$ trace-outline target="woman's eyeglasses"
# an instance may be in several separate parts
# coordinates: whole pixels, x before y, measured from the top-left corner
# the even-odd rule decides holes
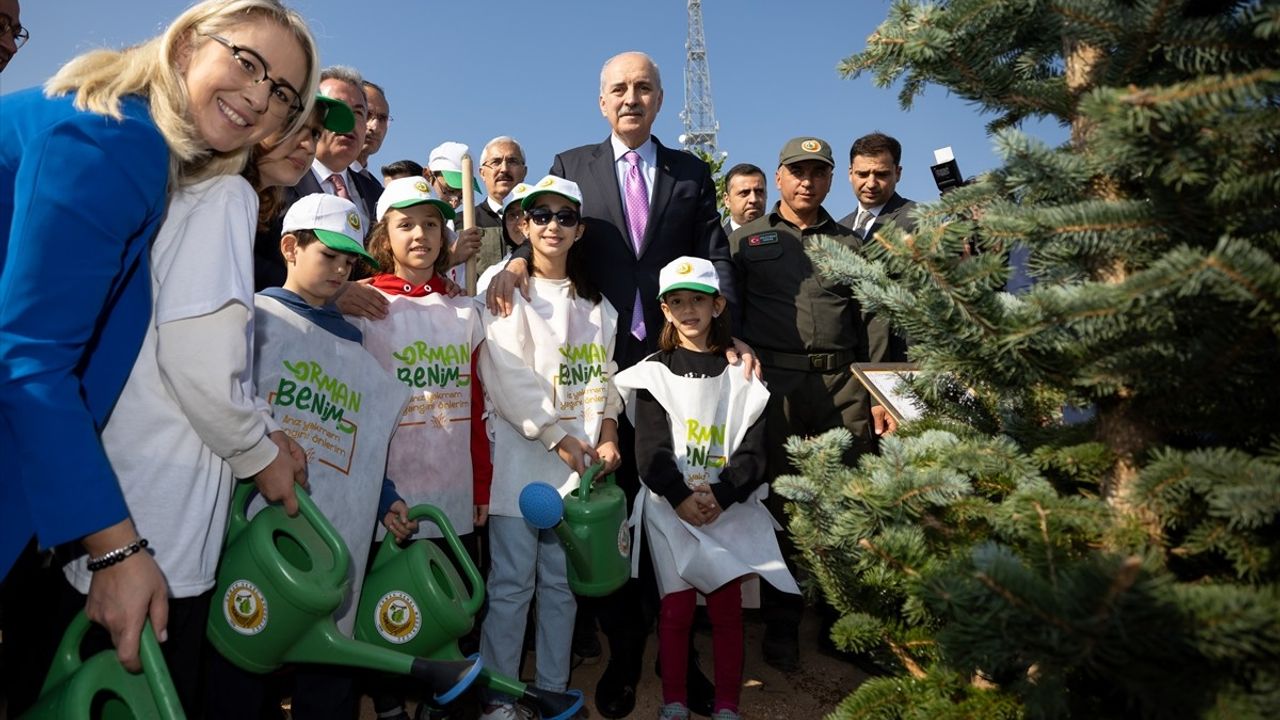
[[[278,116],[292,116],[302,111],[303,103],[296,89],[286,82],[275,80],[268,76],[266,61],[256,51],[238,46],[223,37],[212,34],[205,34],[211,39],[221,44],[229,50],[233,58],[253,86],[269,82],[269,96],[268,109]]]
[[[13,38],[15,49],[22,48],[29,39],[29,31],[6,15],[0,14],[0,37],[7,35]]]

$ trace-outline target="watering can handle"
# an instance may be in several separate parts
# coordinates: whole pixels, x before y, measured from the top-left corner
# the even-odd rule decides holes
[[[300,513],[309,523],[329,548],[334,558],[334,565],[329,571],[328,583],[335,587],[341,586],[346,580],[348,567],[351,563],[350,552],[345,542],[331,523],[315,504],[307,491],[300,486],[294,486]]]
[[[578,494],[580,500],[584,502],[588,501],[590,497],[590,489],[596,476],[604,468],[604,461],[599,461],[588,468],[580,477],[580,482]]]
[[[295,485],[295,491],[300,513],[314,529],[333,554],[334,560],[334,567],[330,569],[329,582],[338,587],[345,579],[347,568],[350,562],[350,553],[345,543],[332,525],[314,503],[307,492],[301,486]],[[227,542],[231,542],[248,526],[250,521],[247,515],[248,504],[257,493],[256,485],[251,481],[243,480],[238,482],[233,495],[231,510],[228,523]]]
[[[174,719],[185,717],[161,650],[149,620],[144,623],[140,639],[139,653],[144,673],[161,718]],[[64,682],[82,666],[81,645],[91,623],[83,609],[71,621],[59,645],[42,693]]]
[[[441,531],[442,536],[449,546],[457,563],[461,566],[470,587],[470,592],[463,607],[469,615],[475,616],[482,607],[484,599],[484,581],[473,561],[462,545],[461,541],[447,516],[437,507],[429,504],[421,504],[410,508],[408,515],[411,520],[426,518],[432,521]],[[399,549],[394,537],[388,537],[383,546],[389,544]]]
[[[149,620],[144,625],[140,641],[140,655],[144,674],[161,718],[168,719],[180,719],[186,717],[156,637]]]
[[[48,675],[42,689],[41,694],[62,683],[76,671],[82,663],[80,651],[80,647],[84,637],[90,626],[90,622],[83,610],[74,616],[63,636],[59,644]]]

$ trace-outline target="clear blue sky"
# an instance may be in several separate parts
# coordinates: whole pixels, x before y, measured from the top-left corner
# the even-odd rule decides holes
[[[659,63],[666,97],[653,132],[670,147],[680,136],[687,12],[684,0],[546,0],[542,2],[403,0],[285,0],[306,17],[319,42],[322,64],[349,64],[386,88],[394,119],[382,151],[370,160],[373,167],[406,157],[424,163],[430,148],[447,139],[466,142],[477,156],[485,141],[499,134],[514,135],[525,147],[533,179],[545,174],[556,152],[605,139],[609,130],[597,107],[599,70],[605,58],[624,50],[644,50]],[[771,180],[781,145],[793,135],[814,135],[828,140],[836,150],[836,180],[825,207],[838,219],[856,205],[847,181],[847,149],[856,136],[878,129],[897,137],[904,145],[904,175],[898,191],[915,200],[932,200],[938,195],[929,172],[934,148],[953,145],[963,173],[970,176],[999,164],[983,126],[989,118],[939,87],[930,87],[909,114],[898,107],[896,89],[876,89],[869,77],[842,80],[834,69],[840,60],[858,49],[887,12],[889,0],[704,0],[702,11],[721,149],[729,153],[728,163],[751,162],[764,167],[769,177],[770,205],[777,199]],[[152,37],[189,4],[184,0],[22,0],[22,21],[33,36],[0,77],[0,93],[40,84],[68,58],[94,47],[118,47]],[[1023,128],[1056,144],[1066,133],[1051,123]]]

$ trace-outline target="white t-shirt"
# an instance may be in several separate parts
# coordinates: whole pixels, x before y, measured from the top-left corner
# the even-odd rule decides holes
[[[151,251],[153,314],[140,353],[101,439],[140,535],[147,538],[174,597],[191,597],[212,588],[225,529],[233,471],[225,456],[247,472],[257,472],[277,454],[266,433],[275,428],[266,409],[255,401],[252,380],[253,243],[259,202],[251,186],[240,176],[218,176],[176,192]],[[162,369],[158,359],[160,325],[201,317],[243,318],[243,357],[227,357],[211,346],[195,367],[199,383],[188,382],[193,367]],[[91,576],[82,557],[64,568],[69,581],[81,592],[87,592]],[[218,427],[217,417],[244,437],[209,436],[218,451],[206,444],[195,427]],[[210,390],[225,397],[208,397]]]

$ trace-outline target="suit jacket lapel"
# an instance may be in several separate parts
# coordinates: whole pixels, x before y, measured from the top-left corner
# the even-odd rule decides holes
[[[894,219],[897,212],[905,202],[903,198],[895,192],[871,225],[866,233],[866,237],[869,238],[879,229],[889,221]]]
[[[324,192],[312,169],[308,170],[293,189],[298,193],[298,198],[311,194],[320,193]]]
[[[626,217],[622,203],[622,194],[619,185],[614,161],[611,141],[607,139],[597,147],[595,154],[590,163],[593,187],[601,189],[599,200],[603,207],[602,215],[616,227],[620,229],[623,240],[634,250],[628,234]]]
[[[674,187],[674,179],[671,174],[670,166],[671,162],[670,151],[661,144],[655,136],[653,139],[656,150],[655,156],[656,162],[654,187],[649,207],[649,216],[643,241],[638,255],[642,256],[650,245],[657,232],[662,208],[666,207],[670,200]]]

